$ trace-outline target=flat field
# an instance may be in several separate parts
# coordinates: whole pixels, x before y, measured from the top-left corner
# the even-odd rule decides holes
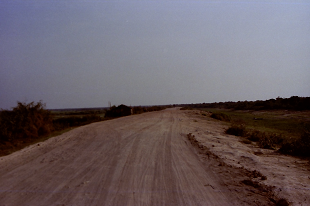
[[[253,111],[249,110],[245,111],[241,110],[217,109],[211,108],[205,108],[201,111],[206,111],[218,113],[223,113],[229,115],[232,123],[236,123],[245,124],[248,128],[257,130],[265,132],[269,132],[273,133],[282,134],[286,137],[290,137],[295,138],[300,137],[306,129],[310,131],[310,111],[293,111],[283,110]]]

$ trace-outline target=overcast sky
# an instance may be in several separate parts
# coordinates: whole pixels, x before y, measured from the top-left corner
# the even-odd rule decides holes
[[[0,108],[7,109],[16,106],[17,101],[28,102],[41,100],[50,108],[107,107],[109,101],[114,105],[124,104],[129,105],[152,105],[182,103],[193,103],[248,100],[264,100],[277,97],[310,96],[310,2],[306,0],[245,0],[241,1],[233,0],[119,0],[108,1],[100,0],[51,0],[47,1],[29,0],[0,0]]]

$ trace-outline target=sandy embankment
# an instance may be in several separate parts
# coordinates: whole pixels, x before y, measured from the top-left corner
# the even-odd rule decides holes
[[[198,141],[200,145],[206,146],[210,152],[220,158],[224,163],[233,167],[234,168],[243,168],[249,171],[258,171],[268,179],[264,180],[260,177],[252,177],[248,178],[263,185],[270,186],[274,194],[279,198],[284,198],[288,200],[291,205],[310,205],[310,165],[308,160],[304,160],[297,158],[280,154],[275,151],[257,147],[255,143],[249,144],[241,143],[241,138],[225,134],[224,131],[228,127],[226,124],[219,121],[208,118],[204,118],[199,111],[186,111],[187,115],[193,119],[189,126],[191,127],[190,131]]]

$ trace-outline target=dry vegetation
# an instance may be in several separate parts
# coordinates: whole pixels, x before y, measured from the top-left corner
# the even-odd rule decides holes
[[[310,120],[309,111],[289,111],[280,110],[274,111],[239,111],[231,110],[209,109],[207,110],[213,112],[211,116],[216,119],[224,121],[232,121],[231,126],[226,131],[227,134],[243,137],[244,138],[242,142],[248,144],[255,141],[259,147],[266,149],[274,149],[284,154],[288,154],[298,156],[310,157]]]
[[[50,134],[54,129],[52,116],[50,112],[44,109],[45,105],[41,102],[36,103],[32,102],[28,104],[18,102],[18,104],[12,111],[4,110],[0,111],[0,155],[4,155],[9,153],[26,145],[42,136]]]
[[[230,122],[231,120],[230,116],[223,113],[212,113],[211,116],[213,118],[221,121],[225,121]]]
[[[132,108],[133,110],[133,114],[140,114],[146,112],[158,111],[163,110],[169,107],[170,106],[148,106],[150,107],[143,106],[145,107],[141,106],[137,106]]]
[[[24,103],[18,102],[16,107],[11,110],[2,110],[0,113],[0,156],[9,154],[31,144],[45,140],[51,136],[61,134],[62,131],[68,131],[68,129],[98,121],[104,120],[98,113],[98,111],[71,111],[52,112],[45,109],[45,105],[41,102],[32,102],[28,104]]]
[[[111,107],[109,110],[103,109],[81,109],[55,110],[51,111],[47,110],[42,102],[32,102],[28,104],[24,103],[18,102],[16,107],[14,107],[12,111],[8,110],[0,110],[0,156],[6,155],[11,153],[24,147],[37,142],[43,141],[50,137],[57,135],[76,127],[96,122],[124,116],[131,114],[131,108],[124,105],[116,106]],[[139,114],[144,112],[157,111],[167,108],[167,106],[157,106],[143,107],[133,107],[133,114]]]

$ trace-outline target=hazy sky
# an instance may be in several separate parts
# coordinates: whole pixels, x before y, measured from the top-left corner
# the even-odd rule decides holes
[[[17,101],[28,102],[42,100],[50,108],[107,107],[109,100],[112,104],[141,105],[148,105],[248,100],[263,100],[277,97],[310,96],[310,0],[242,0],[119,0],[50,0],[46,1],[30,0],[0,0],[0,108],[7,109],[16,106]]]

